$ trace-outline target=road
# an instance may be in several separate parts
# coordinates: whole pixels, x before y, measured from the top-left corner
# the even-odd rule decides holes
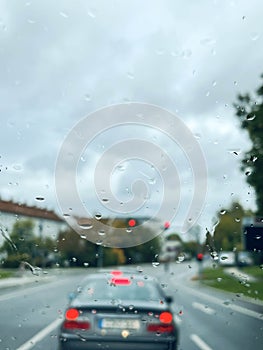
[[[174,315],[180,329],[180,344],[179,349],[186,350],[194,350],[198,349],[205,350],[229,349],[231,350],[248,348],[253,350],[262,349],[263,337],[263,305],[248,302],[237,296],[201,286],[198,281],[191,281],[191,277],[197,273],[197,267],[195,262],[184,262],[180,264],[172,263],[168,271],[165,271],[163,266],[142,265],[142,272],[156,276],[168,295],[172,295],[174,299],[173,307]],[[62,271],[55,274],[53,278],[45,280],[39,280],[33,284],[0,290],[0,308],[1,312],[0,325],[0,350],[56,350],[58,329],[67,301],[67,296],[90,270],[89,268],[84,271]]]

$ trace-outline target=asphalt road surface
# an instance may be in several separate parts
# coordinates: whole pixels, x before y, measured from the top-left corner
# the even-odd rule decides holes
[[[184,262],[180,264],[172,263],[166,272],[163,266],[142,265],[142,272],[156,276],[168,295],[172,295],[174,299],[173,307],[174,315],[180,329],[180,344],[179,349],[188,350],[200,349],[204,350],[217,349],[234,350],[246,349],[261,350],[263,342],[263,304],[249,302],[238,295],[221,292],[201,286],[198,281],[191,281],[191,277],[197,273],[197,266],[195,262]],[[67,301],[67,296],[92,269],[87,268],[86,270],[51,272],[52,278],[40,280],[29,285],[0,290],[0,350],[56,350],[58,329]]]

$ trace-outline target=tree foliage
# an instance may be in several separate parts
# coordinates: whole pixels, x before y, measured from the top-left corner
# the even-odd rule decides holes
[[[217,215],[219,222],[215,229],[214,236],[207,239],[207,244],[214,249],[218,251],[223,250],[227,251],[231,251],[236,248],[238,250],[243,250],[242,241],[242,218],[245,216],[250,216],[252,215],[251,211],[245,211],[241,204],[237,202],[233,202],[229,209],[218,211]]]
[[[3,266],[8,267],[17,267],[24,261],[36,266],[46,266],[50,252],[54,250],[55,245],[55,241],[48,237],[38,237],[34,235],[34,223],[31,219],[17,220],[13,226],[13,227],[9,238],[5,240],[1,248],[1,252],[3,252],[8,255],[4,262]]]
[[[234,105],[236,109],[236,114],[241,123],[241,127],[247,131],[252,143],[252,147],[245,155],[243,159],[241,168],[245,173],[247,177],[247,182],[255,189],[256,195],[256,202],[259,216],[263,213],[263,176],[262,178],[263,170],[263,83],[256,91],[256,96],[252,97],[250,94],[238,95],[237,99],[238,101]],[[261,77],[263,80],[263,73]]]

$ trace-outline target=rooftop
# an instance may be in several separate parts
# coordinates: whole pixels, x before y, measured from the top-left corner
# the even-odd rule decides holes
[[[26,216],[30,217],[41,218],[48,220],[56,221],[60,222],[63,221],[59,216],[52,211],[50,210],[44,209],[34,206],[27,206],[26,204],[16,203],[12,201],[10,201],[0,200],[0,212],[3,213],[9,213],[13,214]]]

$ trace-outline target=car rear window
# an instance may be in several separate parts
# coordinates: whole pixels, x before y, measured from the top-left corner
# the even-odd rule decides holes
[[[106,279],[92,279],[82,288],[80,293],[78,299],[83,301],[86,300],[96,300],[101,299],[105,300],[110,299],[133,300],[158,300],[162,298],[162,296],[154,282],[134,279],[129,279],[130,283],[120,283],[122,282],[113,278]]]

